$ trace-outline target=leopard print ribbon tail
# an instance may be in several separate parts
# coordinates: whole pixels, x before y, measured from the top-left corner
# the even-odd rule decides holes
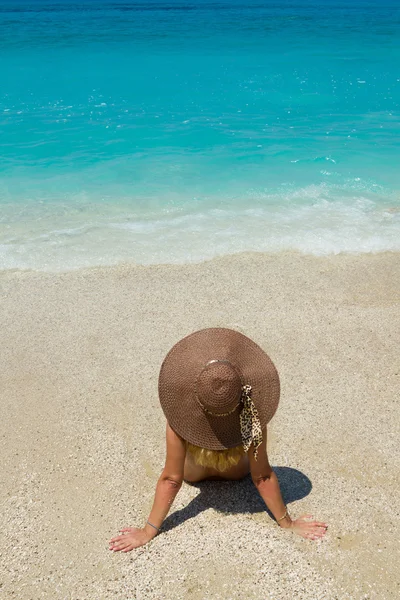
[[[252,390],[250,385],[243,385],[241,399],[243,406],[240,416],[240,422],[242,441],[245,452],[247,452],[253,443],[254,451],[254,457],[257,461],[258,449],[262,442],[262,429],[257,410],[251,398],[251,392]]]

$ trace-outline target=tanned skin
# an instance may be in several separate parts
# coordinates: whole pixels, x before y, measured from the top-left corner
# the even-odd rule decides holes
[[[289,515],[281,519],[286,510],[282,497],[278,480],[269,463],[267,452],[267,429],[263,431],[263,443],[258,449],[258,456],[256,461],[252,447],[236,466],[222,473],[210,468],[205,468],[196,464],[187,452],[185,441],[173,431],[167,423],[166,438],[166,459],[164,468],[157,483],[153,505],[148,519],[155,527],[160,528],[170,509],[184,481],[192,483],[207,479],[228,479],[235,480],[240,479],[250,473],[255,487],[281,528],[311,540],[321,539],[326,533],[327,527],[325,523],[313,520],[312,515],[304,515],[297,519],[292,521]],[[126,527],[120,530],[120,534],[109,541],[109,549],[114,552],[128,552],[146,544],[158,534],[157,529],[147,524],[142,528]]]

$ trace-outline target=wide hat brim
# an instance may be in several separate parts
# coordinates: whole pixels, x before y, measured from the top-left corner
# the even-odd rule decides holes
[[[252,392],[251,397],[257,410],[262,428],[271,420],[278,406],[280,393],[280,384],[277,370],[268,355],[253,341],[239,332],[225,328],[210,328],[195,332],[179,341],[168,353],[161,367],[159,378],[159,397],[162,408],[168,422],[174,431],[189,443],[211,450],[221,450],[241,445],[242,441],[239,416],[241,409],[241,404],[229,415],[223,417],[211,415],[203,410],[196,396],[196,381],[203,368],[210,360],[229,361],[241,375],[243,385],[250,385]]]

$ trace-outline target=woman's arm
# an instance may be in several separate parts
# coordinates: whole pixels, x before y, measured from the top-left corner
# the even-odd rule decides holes
[[[166,439],[167,452],[165,465],[157,484],[153,506],[146,524],[143,529],[131,528],[127,528],[121,529],[122,535],[113,538],[110,542],[110,550],[127,552],[145,544],[157,535],[158,531],[167,515],[174,500],[183,482],[184,467],[186,452],[186,446],[184,441],[167,424]]]
[[[277,476],[270,466],[267,453],[267,430],[265,429],[263,433],[263,441],[261,445],[258,449],[258,456],[256,461],[253,452],[252,446],[248,453],[252,480],[265,503],[279,525],[283,528],[292,530],[299,535],[306,538],[317,539],[321,537],[325,534],[327,526],[325,523],[313,521],[307,521],[306,518],[313,518],[309,515],[304,515],[293,522],[289,515],[283,501]]]
[[[157,484],[153,506],[148,519],[150,523],[159,529],[168,513],[173,502],[183,482],[184,467],[186,452],[186,446],[184,441],[171,428],[167,423],[166,439],[167,453],[165,465]],[[147,524],[145,528],[152,537],[156,534],[156,530]]]

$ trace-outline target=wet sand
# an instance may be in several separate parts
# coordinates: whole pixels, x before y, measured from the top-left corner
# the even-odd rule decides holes
[[[1,524],[0,595],[6,599],[36,600],[40,598],[78,600],[243,599],[398,599],[400,586],[399,555],[399,380],[400,265],[398,253],[320,258],[289,253],[276,255],[246,254],[214,260],[200,265],[102,268],[59,274],[1,272],[0,433],[1,456],[0,479]],[[330,524],[326,540],[312,544],[278,528],[267,515],[250,481],[183,485],[161,535],[145,547],[129,554],[111,554],[107,541],[124,525],[143,525],[151,505],[155,484],[163,463],[165,422],[157,398],[157,379],[161,360],[172,345],[187,333],[209,326],[233,327],[253,338],[269,353],[281,374],[282,402],[269,428],[269,452],[293,518],[308,512]]]

